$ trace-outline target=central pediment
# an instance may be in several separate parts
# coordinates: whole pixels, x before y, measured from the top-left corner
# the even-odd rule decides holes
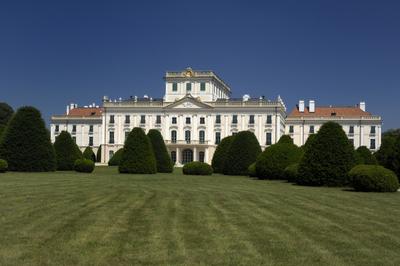
[[[212,108],[211,106],[195,98],[189,94],[184,97],[164,107],[166,109],[204,109],[204,108],[208,109]]]

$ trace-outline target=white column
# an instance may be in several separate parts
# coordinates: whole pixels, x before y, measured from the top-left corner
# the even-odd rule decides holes
[[[195,146],[193,149],[193,161],[198,161],[197,150],[197,149]]]
[[[181,164],[181,159],[180,148],[177,147],[176,150],[176,164],[179,165]]]

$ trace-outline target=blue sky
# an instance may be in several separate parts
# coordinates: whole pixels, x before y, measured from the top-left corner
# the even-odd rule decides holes
[[[290,111],[299,99],[315,99],[318,105],[354,105],[363,100],[367,102],[367,110],[383,116],[385,129],[399,127],[400,97],[400,1],[201,1],[14,1],[0,2],[0,101],[6,101],[16,108],[22,105],[32,105],[39,108],[48,122],[50,115],[63,113],[67,104],[72,101],[84,106],[92,102],[100,103],[102,96],[107,95],[113,98],[147,94],[153,97],[162,97],[164,93],[163,76],[166,70],[180,70],[190,66],[195,69],[213,70],[231,86],[235,98],[247,93],[254,97],[263,95],[274,100],[279,93]]]

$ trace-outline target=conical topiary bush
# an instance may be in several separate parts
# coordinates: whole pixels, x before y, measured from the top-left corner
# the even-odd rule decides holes
[[[72,138],[70,134],[66,131],[62,131],[59,136],[56,137],[54,144],[54,148],[56,153],[57,165],[57,170],[63,171],[74,170],[74,164],[76,160],[82,158],[82,154],[78,147]]]
[[[157,172],[166,173],[171,173],[173,170],[173,163],[167,149],[163,138],[161,134],[158,130],[154,129],[150,129],[147,135],[151,141],[157,165]]]

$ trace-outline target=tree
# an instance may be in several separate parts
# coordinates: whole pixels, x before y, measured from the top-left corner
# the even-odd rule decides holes
[[[96,162],[96,156],[93,151],[91,147],[87,146],[89,147],[86,147],[83,153],[83,158],[91,160],[94,162]]]
[[[382,142],[380,148],[375,154],[375,156],[379,164],[386,168],[391,170],[397,173],[397,169],[398,153],[397,142],[400,137],[391,134],[387,134],[382,138]]]
[[[0,102],[0,125],[7,125],[8,122],[11,118],[14,112],[11,106],[4,102]]]
[[[361,146],[355,150],[355,156],[356,164],[375,165],[377,164],[377,161],[375,157],[368,148],[364,146]]]
[[[141,128],[136,127],[129,133],[128,137],[125,142],[124,146],[124,150],[119,167],[119,172],[122,173],[148,174],[152,174],[156,173],[157,169],[156,161],[152,147],[152,145],[149,139]]]
[[[241,131],[235,135],[230,146],[226,155],[225,161],[230,163],[224,163],[223,174],[228,175],[248,175],[248,167],[253,163],[254,163],[261,152],[261,148],[259,144],[257,139],[253,133],[249,131]]]
[[[38,172],[43,171],[54,171],[56,168],[56,161],[54,149],[50,140],[50,134],[46,127],[41,115],[40,111],[33,107],[21,107],[10,120],[4,133],[0,145],[0,158],[5,159],[8,163],[8,169],[12,171]]]
[[[306,151],[311,145],[314,140],[315,140],[316,134],[312,134],[310,135],[309,135],[305,143],[302,147],[303,151],[306,152]]]
[[[74,141],[71,136],[67,131],[62,131],[59,136],[57,136],[54,143],[54,147],[56,154],[57,166],[57,170],[63,171],[64,170],[74,170],[74,164],[76,160],[82,158],[82,154],[79,148]]]
[[[164,173],[171,173],[173,170],[173,163],[170,156],[168,152],[163,138],[159,130],[154,129],[150,129],[147,135],[151,142],[156,160],[157,166],[157,172]]]
[[[122,153],[123,155],[124,149],[122,148],[120,149],[109,159],[108,164],[110,166],[119,166],[120,163],[122,158]]]
[[[101,162],[102,147],[101,145],[100,145],[97,151],[96,156],[96,160],[97,162]]]
[[[354,153],[354,149],[352,145],[349,141],[345,133],[340,125],[334,122],[327,122],[321,127],[314,140],[310,143],[310,147],[306,149],[305,153],[299,165],[297,183],[304,185],[320,186],[324,185],[329,186],[340,186],[348,183],[347,173],[355,165]]]
[[[214,169],[214,173],[222,173],[224,168],[224,165],[227,153],[233,140],[234,136],[229,136],[224,138],[223,138],[219,144],[218,145],[214,153],[212,160],[212,168]]]
[[[288,135],[282,135],[279,140],[278,143],[292,143],[293,145],[293,139]]]
[[[257,177],[261,179],[286,179],[285,174],[285,168],[291,165],[299,162],[303,154],[302,149],[294,144],[287,142],[279,142],[269,147],[257,158],[256,163],[256,169]]]

